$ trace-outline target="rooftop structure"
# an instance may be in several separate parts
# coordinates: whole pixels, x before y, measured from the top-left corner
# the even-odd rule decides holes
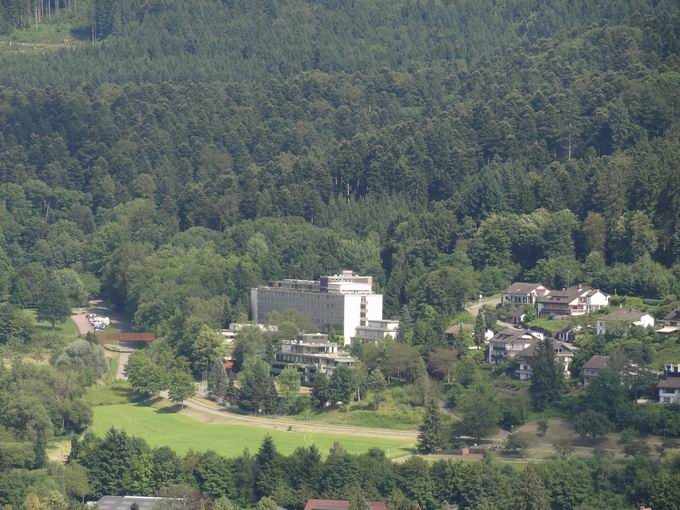
[[[372,277],[356,275],[350,271],[344,271],[340,274],[321,277],[319,281],[311,280],[286,280],[271,282],[266,286],[251,289],[251,319],[255,322],[266,322],[272,312],[280,312],[293,311],[307,318],[317,330],[328,333],[332,331],[343,335],[345,345],[349,345],[358,327],[368,327],[368,321],[379,321],[383,319],[383,296],[372,292]]]

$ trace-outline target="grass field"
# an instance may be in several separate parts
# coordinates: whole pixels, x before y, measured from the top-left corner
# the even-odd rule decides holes
[[[113,426],[124,429],[128,434],[143,438],[153,447],[169,446],[181,455],[191,450],[198,451],[212,450],[229,457],[240,455],[245,448],[255,453],[266,435],[271,435],[281,453],[289,454],[297,447],[315,444],[324,455],[337,440],[349,453],[361,453],[375,447],[383,449],[390,457],[398,457],[408,454],[413,446],[410,442],[373,437],[271,430],[263,428],[239,425],[214,424],[204,423],[179,413],[172,412],[166,407],[152,407],[129,403],[114,405],[101,405],[94,408],[94,419],[90,430],[101,437]]]
[[[24,311],[34,319],[36,325],[36,329],[44,333],[56,333],[65,337],[75,337],[79,336],[78,328],[71,318],[67,318],[65,321],[56,324],[54,330],[49,322],[38,321],[36,317],[37,313],[35,309],[27,309]]]

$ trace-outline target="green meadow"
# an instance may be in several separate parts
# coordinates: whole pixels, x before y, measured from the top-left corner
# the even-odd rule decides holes
[[[407,454],[414,445],[411,441],[360,436],[301,432],[276,430],[246,425],[214,424],[202,422],[180,413],[172,412],[166,407],[159,408],[130,403],[114,405],[101,405],[93,408],[94,413],[93,424],[89,429],[101,438],[109,428],[116,427],[125,430],[128,434],[143,438],[153,447],[169,446],[179,454],[183,454],[191,450],[198,451],[212,450],[228,457],[238,456],[246,447],[252,452],[256,452],[266,435],[272,436],[280,452],[288,455],[297,447],[315,444],[324,456],[336,441],[341,443],[347,452],[358,454],[375,447],[382,449],[391,457],[398,457]]]

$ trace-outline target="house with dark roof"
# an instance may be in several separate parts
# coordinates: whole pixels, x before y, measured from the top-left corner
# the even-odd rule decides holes
[[[655,322],[654,317],[649,313],[631,309],[618,309],[596,319],[595,326],[595,333],[599,335],[606,334],[608,325],[617,324],[624,327],[639,326],[646,328],[654,327]]]
[[[589,314],[604,307],[608,306],[610,296],[600,290],[585,286],[579,284],[565,289],[550,291],[545,295],[538,298],[537,302],[538,312],[541,317],[558,318]]]
[[[549,289],[538,283],[516,282],[513,283],[501,293],[501,304],[524,305],[531,305],[535,304],[537,297],[545,295],[549,290]]]
[[[665,316],[662,322],[664,326],[680,328],[680,307],[678,307]]]
[[[582,374],[584,386],[591,384],[589,383],[598,376],[601,370],[608,367],[609,363],[609,356],[599,355],[594,355],[583,365],[582,370]]]
[[[168,504],[162,508],[173,508],[173,502],[182,503],[182,499],[154,497],[130,496],[114,496],[108,495],[104,496],[95,503],[88,503],[88,506],[96,508],[96,510],[130,510],[134,505],[140,510],[151,510],[155,508],[160,508],[160,504]],[[181,505],[175,505],[178,507]]]
[[[331,500],[311,499],[307,501],[304,510],[349,510],[350,506],[350,502],[347,500]],[[387,504],[383,502],[369,502],[368,506],[369,510],[388,510]]]
[[[664,404],[680,404],[680,377],[667,377],[666,379],[659,382],[656,387],[658,396],[659,403]]]
[[[520,380],[528,380],[532,378],[533,374],[533,369],[532,365],[536,357],[536,353],[538,348],[538,342],[534,342],[526,348],[520,352],[516,356],[518,363],[515,373]],[[553,340],[552,343],[556,361],[561,368],[564,377],[569,379],[570,375],[569,369],[573,361],[574,355],[578,350],[578,348],[568,343],[556,340]]]
[[[513,358],[522,351],[538,340],[543,339],[543,335],[538,332],[521,329],[506,328],[498,333],[490,340],[487,361],[490,363],[501,363]]]

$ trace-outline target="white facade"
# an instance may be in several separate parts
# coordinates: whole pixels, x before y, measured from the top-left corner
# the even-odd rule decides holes
[[[333,330],[343,334],[345,345],[349,344],[358,327],[367,325],[369,320],[382,320],[383,308],[383,295],[372,293],[372,277],[358,276],[345,270],[342,274],[322,277],[320,281],[302,280],[285,280],[272,283],[268,286],[251,289],[251,319],[255,322],[267,322],[271,312],[293,311],[309,319],[313,326],[321,331],[329,332]]]
[[[653,316],[649,313],[621,310],[617,310],[605,316],[601,317],[596,321],[595,328],[595,333],[599,335],[606,334],[608,323],[616,323],[640,326],[646,328],[654,327],[655,321]]]
[[[391,320],[368,320],[367,326],[360,326],[356,328],[355,334],[351,339],[351,343],[377,343],[389,336],[396,339],[398,333],[399,321]]]
[[[301,334],[297,339],[284,341],[279,351],[275,356],[275,360],[272,366],[272,373],[278,374],[287,367],[295,367],[301,373],[301,380],[304,385],[312,385],[319,374],[324,374],[330,378],[337,367],[342,366],[351,368],[356,360],[344,352],[338,349],[338,345],[330,341],[327,334]]]

